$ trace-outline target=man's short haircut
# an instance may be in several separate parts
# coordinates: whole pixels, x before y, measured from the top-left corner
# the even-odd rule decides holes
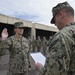
[[[66,7],[61,10],[64,10],[68,15],[68,13],[73,16],[74,16],[74,9],[71,7]]]

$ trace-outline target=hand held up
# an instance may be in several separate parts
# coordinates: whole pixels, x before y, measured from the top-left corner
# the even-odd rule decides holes
[[[2,41],[3,40],[4,40],[8,37],[8,33],[7,28],[4,28],[1,34]]]

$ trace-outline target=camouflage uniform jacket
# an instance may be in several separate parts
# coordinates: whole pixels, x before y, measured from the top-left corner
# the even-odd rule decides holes
[[[47,47],[47,41],[48,40],[44,39],[42,41],[42,47]]]
[[[49,48],[48,53],[49,53],[47,57],[45,66],[41,69],[40,74],[41,75],[75,75],[75,23],[71,23],[71,24],[66,26],[61,30],[57,33],[55,34],[51,41],[49,45]]]
[[[37,43],[37,47],[41,47],[42,43],[41,39],[37,39],[36,41]]]
[[[6,40],[5,40],[4,44],[5,43],[3,47],[3,50],[0,49],[0,53],[2,50],[2,53],[4,49],[4,51],[9,50],[10,54],[9,68],[9,74],[10,75],[10,73],[21,73],[29,71],[28,70],[28,57],[29,49],[28,42],[26,38],[22,37],[22,40],[18,40],[20,39],[15,35],[14,35],[10,37]]]

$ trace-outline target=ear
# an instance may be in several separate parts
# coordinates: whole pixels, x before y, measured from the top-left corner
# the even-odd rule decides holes
[[[14,34],[16,32],[16,28],[14,28]]]
[[[63,11],[60,11],[59,14],[62,20],[63,19],[64,19],[65,14],[64,13]]]

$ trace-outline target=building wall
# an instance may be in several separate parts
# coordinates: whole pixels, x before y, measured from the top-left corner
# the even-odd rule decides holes
[[[54,27],[49,26],[37,23],[33,23],[30,21],[22,20],[18,18],[11,17],[4,15],[0,14],[0,23],[3,23],[5,25],[12,25],[16,22],[21,21],[24,23],[25,27],[32,29],[31,30],[31,34],[30,32],[31,36],[30,36],[32,39],[33,35],[35,39],[36,37],[36,29],[38,29],[46,31],[54,32],[58,32],[58,29]]]

